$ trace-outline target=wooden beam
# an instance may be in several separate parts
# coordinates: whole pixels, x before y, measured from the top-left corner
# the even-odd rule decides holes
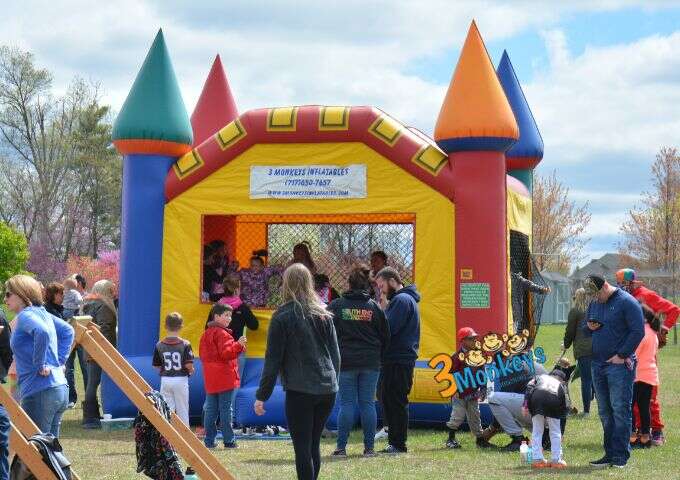
[[[77,337],[80,343],[94,360],[111,379],[128,397],[144,415],[173,446],[177,451],[192,467],[203,480],[233,480],[234,478],[213,456],[190,430],[191,435],[186,435],[185,431],[181,433],[151,404],[145,394],[151,391],[149,386],[129,364],[110,344],[98,331],[82,325],[80,319],[74,325],[77,331]],[[210,461],[210,457],[216,461]]]
[[[83,334],[86,330],[95,342],[113,361],[130,381],[142,392],[149,392],[153,390],[140,374],[130,365],[120,353],[103,335],[95,324],[80,322],[83,327]],[[215,472],[227,479],[232,478],[226,469],[187,425],[173,412],[171,414],[171,424],[184,438],[188,440],[195,452],[200,455],[211,468]]]
[[[22,438],[23,442],[33,449],[34,452],[38,452],[36,448],[25,440],[36,434],[41,433],[37,426],[19,404],[11,395],[7,389],[0,387],[0,402],[6,409],[12,423],[12,427]],[[28,465],[27,461],[15,447],[12,443],[12,447],[22,460]],[[72,468],[71,472],[74,480],[79,480],[78,476]],[[41,463],[43,458],[38,453]],[[10,437],[10,439],[15,438],[15,444],[18,439],[14,437]],[[54,474],[49,478],[54,478]]]
[[[57,480],[55,475],[44,462],[41,455],[34,445],[30,444],[13,423],[12,423],[9,438],[12,448],[37,480]]]

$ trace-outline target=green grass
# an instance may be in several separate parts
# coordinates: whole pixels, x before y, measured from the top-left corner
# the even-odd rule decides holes
[[[469,433],[461,435],[463,449],[454,451],[444,449],[445,432],[415,429],[409,432],[409,453],[401,456],[366,459],[358,457],[363,450],[360,431],[353,431],[348,448],[350,458],[334,461],[328,458],[334,447],[334,440],[323,440],[321,479],[370,479],[374,480],[413,479],[437,480],[442,479],[464,479],[503,480],[526,477],[535,478],[633,478],[640,479],[661,477],[665,480],[680,479],[677,457],[680,453],[680,441],[677,434],[680,423],[680,377],[676,373],[680,368],[680,346],[670,345],[661,351],[659,358],[662,378],[661,400],[668,442],[665,446],[634,452],[626,470],[592,470],[587,463],[601,456],[602,428],[598,417],[594,412],[589,419],[570,419],[563,442],[565,459],[571,467],[564,471],[533,472],[527,468],[518,466],[518,454],[477,450]],[[66,453],[83,479],[139,479],[141,475],[135,474],[135,448],[131,431],[109,433],[83,430],[79,428],[80,409],[68,411],[64,422],[62,441]],[[239,450],[216,450],[215,454],[237,478],[251,480],[294,479],[295,475],[292,446],[287,441],[241,441]],[[557,357],[564,326],[543,326],[540,331],[536,344],[545,348],[549,355],[548,365],[552,364]],[[571,388],[574,404],[580,409],[580,387],[577,380]],[[509,437],[500,434],[493,440],[498,446],[509,442]],[[382,448],[384,444],[380,442],[375,447]]]

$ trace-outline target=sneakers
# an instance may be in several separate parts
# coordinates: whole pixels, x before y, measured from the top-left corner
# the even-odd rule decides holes
[[[461,444],[454,438],[449,438],[446,442],[446,448],[451,449],[458,449],[462,448]]]
[[[367,458],[376,457],[377,455],[377,453],[372,449],[365,449],[363,453],[363,457]]]
[[[514,452],[519,451],[521,444],[527,440],[525,437],[521,436],[513,436],[512,441],[501,449],[503,451],[510,452]]]
[[[336,450],[332,452],[331,456],[337,458],[346,458],[347,456],[346,450],[344,449],[336,449]]]
[[[623,469],[626,467],[626,463],[612,463],[609,465],[613,468]]]
[[[485,439],[483,437],[479,437],[477,438],[476,439],[476,446],[480,448],[490,448],[495,447]]]
[[[550,466],[551,465],[544,460],[542,459],[540,460],[536,460],[532,462],[531,467],[533,469],[538,469],[549,468]]]
[[[453,449],[460,449],[461,447],[460,443],[455,439],[456,430],[450,429],[449,432],[448,438],[446,442],[446,448]]]
[[[374,438],[375,440],[384,439],[388,437],[387,427],[383,427],[382,429],[375,434]]]
[[[589,462],[590,465],[595,468],[604,468],[609,467],[610,463],[610,461],[607,457],[603,457],[600,459]]]
[[[665,442],[665,438],[662,431],[658,430],[656,430],[652,432],[652,444],[655,446],[662,446]]]
[[[390,445],[388,445],[386,449],[381,450],[381,453],[386,454],[390,454],[394,455],[398,454],[407,453],[407,449],[400,449],[394,446]]]
[[[567,463],[563,460],[562,459],[556,462],[554,461],[550,463],[550,468],[559,469],[563,469],[567,468]]]
[[[234,441],[232,442],[228,442],[224,444],[224,448],[227,449],[234,449],[238,448],[238,444]]]

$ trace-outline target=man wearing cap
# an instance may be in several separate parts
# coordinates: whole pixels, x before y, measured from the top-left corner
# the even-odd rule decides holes
[[[462,448],[460,444],[456,439],[456,433],[466,418],[471,432],[475,435],[477,446],[486,448],[490,446],[489,442],[482,438],[482,432],[479,405],[479,398],[483,396],[487,386],[471,384],[461,391],[457,391],[452,398],[452,409],[450,419],[446,424],[449,430],[449,435],[445,447],[452,449]],[[478,334],[470,327],[462,327],[457,334],[457,338],[460,348],[452,357],[452,363],[451,374],[458,373],[463,376],[465,368],[471,368],[473,378],[477,370],[467,365],[465,361],[468,352],[475,349],[475,344]]]
[[[642,310],[638,302],[629,293],[606,282],[604,278],[598,275],[589,275],[584,284],[585,291],[596,300],[591,303],[586,312],[586,333],[592,335],[592,373],[599,413],[603,427],[605,455],[600,459],[589,463],[595,467],[625,467],[630,456],[629,440],[631,432],[632,413],[631,409],[633,386],[636,364],[635,351],[644,335],[644,327]]]
[[[641,303],[652,309],[657,316],[662,316],[663,321],[658,333],[659,343],[659,348],[663,348],[666,345],[668,332],[674,327],[680,314],[680,307],[664,298],[656,292],[644,286],[642,281],[636,279],[636,273],[634,269],[626,268],[616,272],[616,276],[617,284],[631,294]],[[652,440],[653,444],[657,446],[663,445],[664,441],[663,431],[664,425],[661,419],[661,408],[658,399],[658,385],[652,387],[652,395],[650,404],[651,414]],[[636,424],[639,424],[639,417],[636,415]]]

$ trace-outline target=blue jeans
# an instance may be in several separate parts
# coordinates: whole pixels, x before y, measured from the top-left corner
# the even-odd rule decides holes
[[[629,441],[631,433],[633,384],[635,375],[635,368],[631,369],[627,368],[625,364],[615,364],[597,361],[592,361],[592,374],[598,406],[599,414],[603,426],[605,457],[612,463],[618,465],[625,465],[630,457],[630,448]]]
[[[581,381],[581,390],[583,410],[585,412],[590,412],[590,405],[594,393],[592,375],[592,357],[591,355],[579,357],[577,360]]]
[[[67,408],[68,402],[68,385],[60,385],[40,391],[31,395],[23,397],[21,401],[21,405],[30,418],[35,422],[41,432],[46,433],[52,433],[55,437],[59,437],[60,426],[63,414]]]
[[[4,406],[0,405],[0,480],[9,480],[9,467],[8,463],[9,449],[9,442],[8,440],[10,428],[10,421],[8,415]]]
[[[358,402],[364,437],[364,449],[373,449],[377,418],[375,404],[376,388],[380,372],[376,370],[351,370],[340,372],[338,397],[340,405],[338,416],[338,426],[337,449],[345,449],[354,423],[355,404]]]
[[[234,442],[235,438],[231,423],[232,423],[232,404],[235,390],[231,390],[222,392],[215,394],[207,394],[204,406],[204,421],[205,435],[204,442],[206,446],[211,448],[215,446],[216,428],[216,423],[218,415],[220,419],[220,426],[223,436],[223,442],[226,444]]]
[[[69,402],[75,404],[77,401],[77,396],[75,376],[75,359],[77,355],[85,388],[87,387],[88,373],[87,363],[85,357],[85,353],[82,346],[77,346],[70,355],[66,363],[66,377],[69,387]]]

